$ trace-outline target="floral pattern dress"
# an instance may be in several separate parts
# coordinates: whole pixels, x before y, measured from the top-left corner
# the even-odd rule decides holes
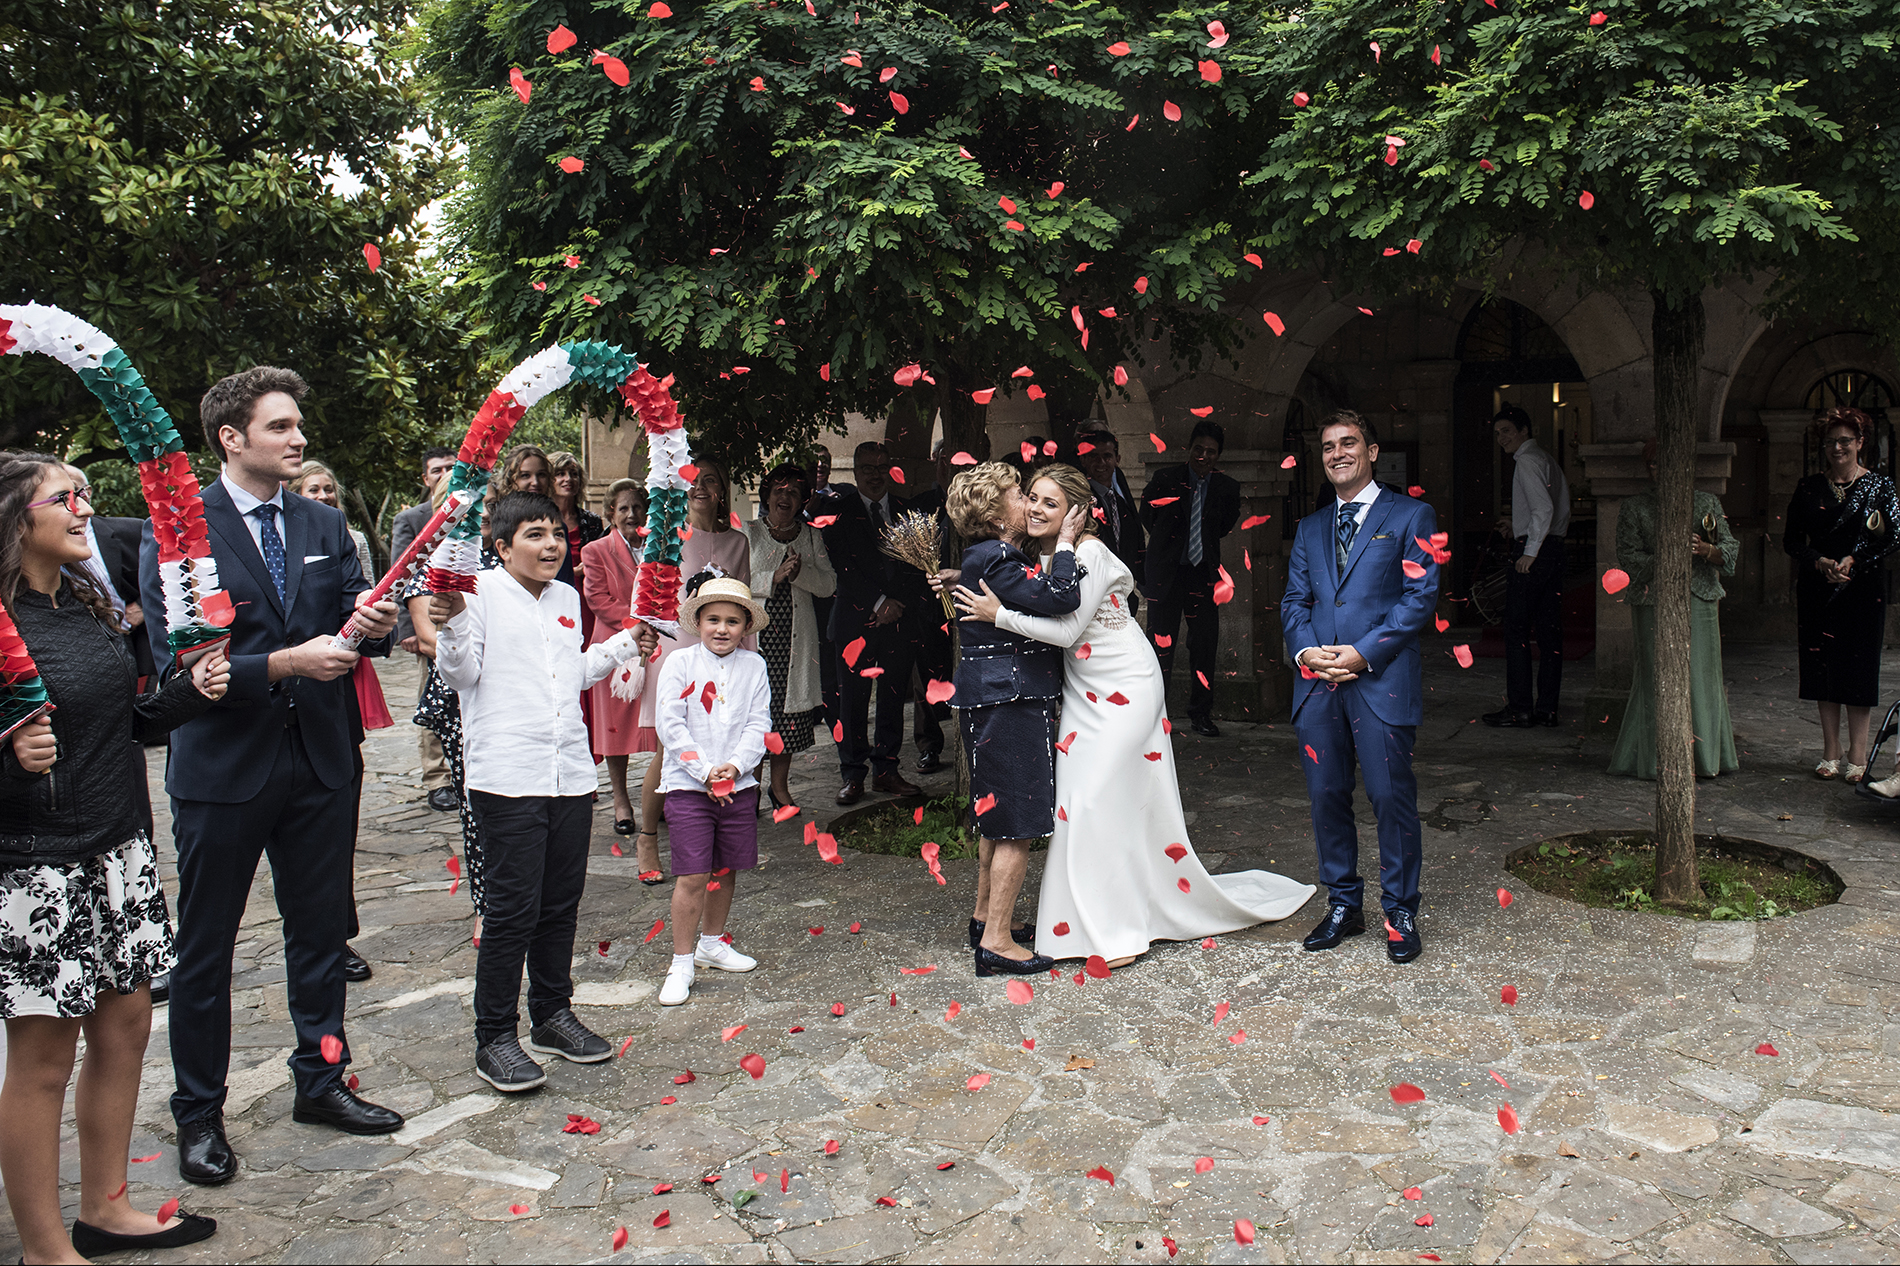
[[[98,993],[107,988],[129,995],[150,979],[171,971],[176,962],[168,910],[153,846],[142,831],[123,847],[70,865],[0,869],[0,1019],[28,1016],[84,1017],[93,1011]]]

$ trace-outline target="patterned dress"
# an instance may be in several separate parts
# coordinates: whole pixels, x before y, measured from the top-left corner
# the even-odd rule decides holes
[[[1885,629],[1886,593],[1882,560],[1895,549],[1899,506],[1892,481],[1869,471],[1844,489],[1836,488],[1825,473],[1808,476],[1797,485],[1787,512],[1783,547],[1795,562],[1799,655],[1799,699],[1870,708],[1879,702],[1879,668]],[[1833,585],[1813,566],[1819,558],[1838,559],[1851,555],[1855,560],[1848,583]]]
[[[96,995],[107,988],[128,995],[153,978],[171,971],[177,960],[154,848],[141,830],[123,847],[68,866],[45,866],[0,870],[0,1018],[31,1016],[83,1017],[94,1011]]]
[[[785,700],[793,643],[795,608],[798,597],[790,580],[776,583],[764,604],[769,618],[766,628],[758,634],[759,650],[766,662],[771,693],[771,727],[783,739],[785,755],[807,750],[813,745],[816,710],[788,713],[781,708],[781,700]]]

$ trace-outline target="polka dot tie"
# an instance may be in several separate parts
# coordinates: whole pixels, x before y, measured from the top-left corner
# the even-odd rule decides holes
[[[276,525],[277,506],[266,502],[250,512],[258,519],[262,553],[280,601],[285,598],[286,562],[284,543]]]

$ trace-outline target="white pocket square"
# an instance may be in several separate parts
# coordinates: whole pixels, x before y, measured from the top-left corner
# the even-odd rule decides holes
[[[303,563],[307,565],[314,562],[326,560],[329,556],[320,554],[318,555],[307,555],[303,557]]]

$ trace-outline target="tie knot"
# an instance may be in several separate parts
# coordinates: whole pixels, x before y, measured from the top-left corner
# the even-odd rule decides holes
[[[278,512],[278,507],[273,503],[263,503],[250,512],[264,521],[274,520]]]
[[[1341,502],[1338,507],[1338,519],[1342,525],[1355,519],[1358,508],[1357,503],[1347,503]]]

